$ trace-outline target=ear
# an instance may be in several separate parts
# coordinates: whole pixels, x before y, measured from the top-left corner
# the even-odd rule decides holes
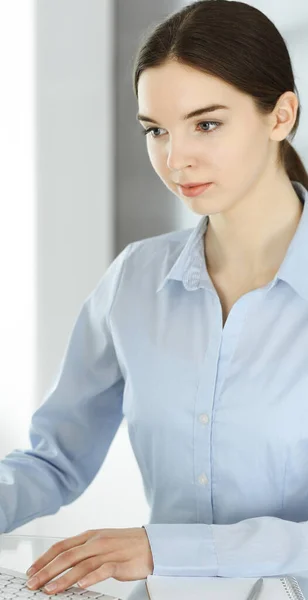
[[[288,136],[292,129],[296,120],[299,103],[296,94],[290,91],[287,91],[280,97],[272,114],[271,118],[272,128],[270,136],[272,140],[278,141],[282,141]]]

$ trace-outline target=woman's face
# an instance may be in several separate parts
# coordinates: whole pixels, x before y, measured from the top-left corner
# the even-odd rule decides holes
[[[146,136],[147,149],[152,166],[167,188],[185,202],[192,211],[200,215],[217,213],[231,209],[240,199],[245,197],[264,175],[269,166],[273,168],[277,151],[277,144],[270,139],[271,127],[268,117],[260,117],[255,108],[251,97],[238,91],[237,89],[218,78],[206,74],[196,69],[170,60],[162,66],[146,69],[140,76],[138,89],[139,115],[150,117],[150,122],[140,119],[141,126],[145,129],[153,129]],[[196,197],[186,197],[178,184],[196,183],[214,182],[211,187]],[[198,109],[214,104],[224,105],[228,109],[220,109],[187,119],[182,118],[187,114]]]

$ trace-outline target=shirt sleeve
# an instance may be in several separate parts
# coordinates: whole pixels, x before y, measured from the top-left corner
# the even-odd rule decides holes
[[[52,386],[40,406],[32,416],[29,433],[31,448],[24,450],[14,450],[0,461],[0,533],[8,532],[38,517],[56,513],[62,505],[70,504],[87,488],[100,468],[123,418],[122,406],[124,382],[117,358],[110,328],[109,315],[125,269],[125,261],[133,245],[129,244],[112,262],[94,290],[84,302],[71,332],[65,353]]]
[[[154,567],[153,574],[164,576],[199,576],[244,577],[277,576],[307,571],[308,567],[308,521],[302,522],[287,521],[276,517],[264,516],[247,519],[233,524],[152,524],[144,525],[152,551]]]

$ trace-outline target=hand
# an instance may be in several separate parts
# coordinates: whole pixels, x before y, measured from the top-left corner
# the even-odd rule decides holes
[[[73,568],[50,585],[57,586],[52,588],[46,586],[43,591],[53,594],[61,592],[76,583],[82,588],[91,586],[110,577],[114,578],[120,581],[131,581],[144,579],[153,572],[154,567],[151,549],[145,529],[141,528],[107,529],[90,530],[78,535],[53,544],[39,559],[34,562],[31,568],[35,569],[27,583],[28,587],[33,590],[39,589],[56,576],[68,569]],[[26,573],[29,574],[30,567]]]

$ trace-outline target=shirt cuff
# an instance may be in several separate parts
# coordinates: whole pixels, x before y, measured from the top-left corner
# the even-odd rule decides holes
[[[218,563],[213,538],[211,526],[206,524],[148,524],[143,526],[146,531],[152,553],[154,566],[153,575],[166,576],[198,576],[202,577],[211,576],[217,576],[218,572]]]

